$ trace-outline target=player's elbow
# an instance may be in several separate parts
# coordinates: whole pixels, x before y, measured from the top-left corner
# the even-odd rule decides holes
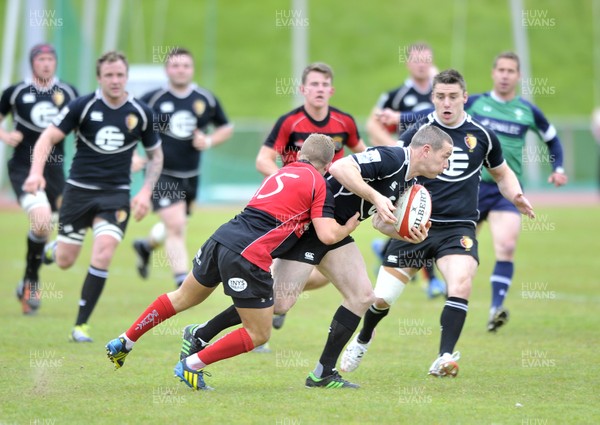
[[[326,245],[330,245],[335,243],[339,241],[339,237],[332,232],[326,231],[324,232],[317,232],[317,235],[320,241]]]

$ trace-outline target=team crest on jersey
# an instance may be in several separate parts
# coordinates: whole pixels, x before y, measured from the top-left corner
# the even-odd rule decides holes
[[[477,138],[471,134],[467,133],[467,135],[465,138],[465,143],[469,149],[469,150],[471,153],[477,144]]]
[[[136,127],[138,123],[138,117],[134,114],[130,113],[132,114],[128,114],[125,120],[126,126],[128,129],[130,131]]]
[[[59,107],[64,103],[65,97],[64,93],[60,90],[56,90],[52,95],[52,99],[55,105]]]
[[[468,251],[472,248],[474,244],[473,240],[469,237],[467,236],[463,236],[460,241],[461,246],[467,251]]]
[[[127,219],[128,215],[127,211],[123,210],[117,210],[115,213],[116,220],[118,223],[122,223]]]
[[[196,115],[199,116],[203,114],[206,109],[206,103],[202,100],[196,100],[193,104],[193,109]]]
[[[335,151],[338,151],[342,149],[343,147],[343,138],[340,136],[333,136],[332,139],[335,145]]]

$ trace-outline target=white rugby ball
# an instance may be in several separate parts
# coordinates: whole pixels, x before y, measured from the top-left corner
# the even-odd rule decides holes
[[[400,236],[410,238],[409,228],[418,228],[421,223],[426,224],[431,215],[432,204],[430,194],[424,186],[416,184],[405,190],[398,200],[394,214],[398,220],[393,226]]]

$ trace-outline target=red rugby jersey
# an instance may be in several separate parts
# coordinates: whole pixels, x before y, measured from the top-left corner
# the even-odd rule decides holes
[[[284,165],[296,161],[297,155],[305,139],[311,134],[316,133],[325,134],[332,138],[335,144],[334,162],[344,156],[344,146],[351,148],[355,147],[359,142],[360,138],[354,118],[350,115],[330,106],[326,118],[321,121],[316,121],[306,113],[305,108],[301,106],[280,117],[265,141],[264,145],[276,150],[281,157]]]

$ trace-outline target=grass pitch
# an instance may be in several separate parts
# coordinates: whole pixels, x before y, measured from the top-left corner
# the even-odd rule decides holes
[[[333,287],[303,294],[281,330],[273,332],[270,354],[250,353],[209,366],[208,384],[216,388],[213,392],[194,392],[172,377],[180,346],[180,330],[187,324],[207,320],[231,303],[219,289],[207,302],[160,325],[138,342],[122,369],[115,371],[105,356],[104,344],[127,328],[149,303],[173,286],[166,258],[159,252],[154,256],[149,280],[143,281],[136,275],[131,240],[144,234],[156,220],[153,216],[140,223],[130,223],[126,238],[116,255],[104,292],[90,322],[94,343],[76,345],[66,341],[76,315],[79,295],[89,260],[90,234],[78,263],[66,272],[52,266],[42,269],[43,303],[37,317],[23,317],[13,291],[24,267],[26,220],[22,212],[0,212],[0,263],[4,274],[0,302],[0,315],[3,325],[0,383],[0,424],[192,423],[297,424],[384,423],[447,424],[555,424],[600,422],[598,403],[600,371],[597,364],[600,290],[597,232],[600,208],[538,208],[538,221],[524,221],[517,257],[515,277],[506,303],[511,312],[510,322],[495,335],[485,332],[490,293],[488,278],[494,262],[487,230],[480,235],[481,263],[470,302],[467,321],[457,348],[463,354],[457,379],[435,379],[426,375],[438,349],[441,299],[427,300],[420,283],[411,284],[378,329],[375,340],[358,371],[343,376],[362,385],[360,391],[304,389],[304,380],[320,355],[330,320],[341,299]],[[191,256],[215,228],[239,210],[233,209],[200,209],[191,217],[188,245]],[[376,234],[367,221],[360,226],[355,235],[371,271],[377,266],[369,244]]]

